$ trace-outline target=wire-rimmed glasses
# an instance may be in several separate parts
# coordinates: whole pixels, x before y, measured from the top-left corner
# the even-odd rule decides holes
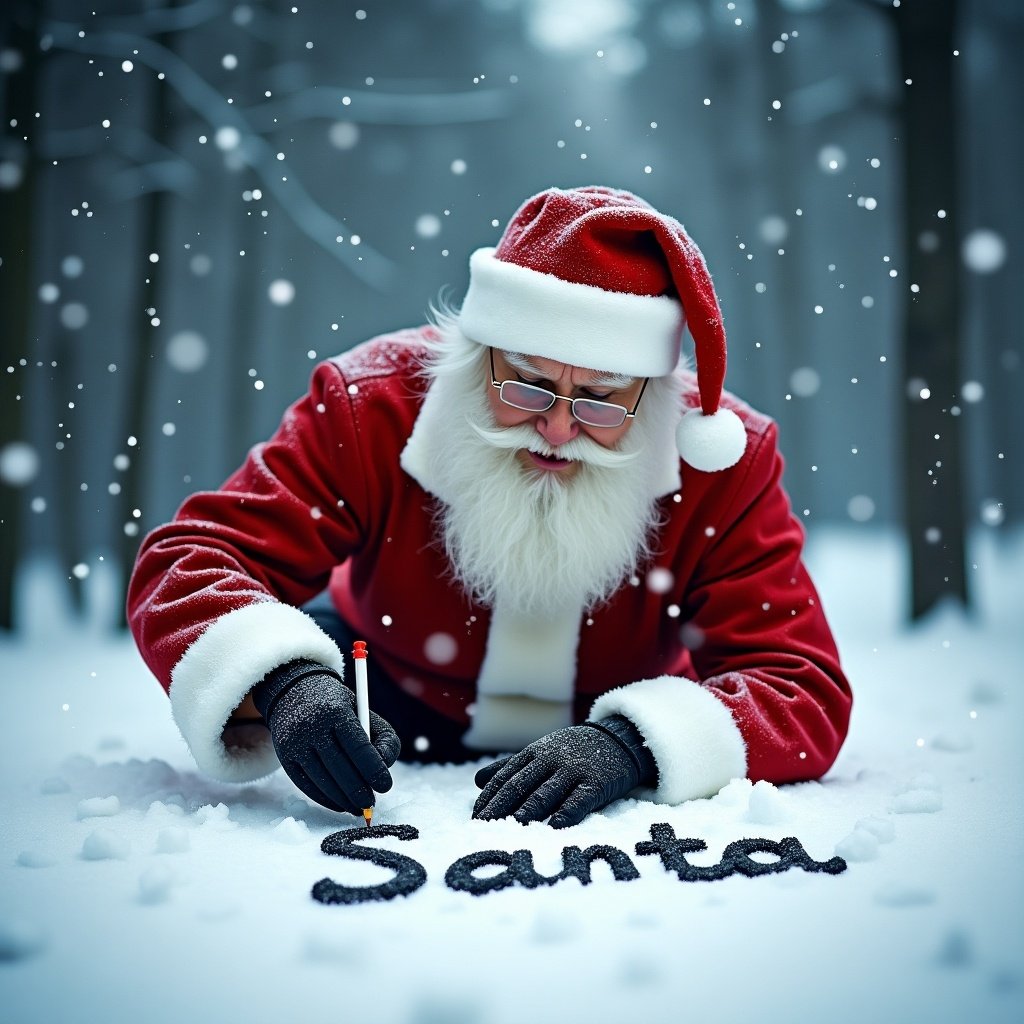
[[[580,422],[592,427],[605,428],[619,427],[628,419],[634,418],[650,378],[646,378],[632,410],[620,405],[589,398],[570,398],[557,395],[546,389],[522,381],[512,380],[498,381],[495,374],[493,351],[492,347],[489,351],[492,386],[498,389],[500,399],[503,403],[519,410],[534,413],[542,413],[551,409],[557,401],[565,401],[570,403],[572,415]]]

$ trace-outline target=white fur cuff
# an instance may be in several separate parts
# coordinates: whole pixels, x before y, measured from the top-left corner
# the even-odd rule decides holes
[[[662,676],[620,687],[600,696],[592,706],[590,716],[594,721],[617,713],[630,720],[643,736],[657,763],[659,778],[657,789],[638,791],[637,795],[660,803],[673,804],[714,795],[732,779],[746,776],[746,752],[742,736],[727,707],[699,683],[680,677]]]
[[[273,669],[300,657],[320,662],[343,674],[344,660],[335,643],[306,614],[293,607],[272,600],[242,607],[215,620],[187,650],[172,672],[170,695],[173,717],[201,772],[224,782],[248,782],[269,774],[280,766],[268,734],[262,743],[226,748],[221,737],[229,717],[253,687]]]

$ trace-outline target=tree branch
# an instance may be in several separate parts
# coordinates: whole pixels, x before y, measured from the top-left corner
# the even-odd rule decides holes
[[[41,158],[48,161],[57,160],[65,161],[93,155],[105,145],[138,169],[144,166],[161,168],[157,175],[169,189],[179,194],[186,194],[194,190],[200,179],[198,169],[184,157],[154,140],[148,133],[132,127],[111,130],[91,126],[74,129],[52,130],[43,134],[38,145]],[[127,194],[122,195],[119,190],[112,190],[111,195],[115,200],[129,198]],[[123,173],[131,173],[132,168],[126,168]]]
[[[380,93],[364,90],[354,91],[336,87],[314,87],[298,93],[249,108],[246,112],[253,126],[265,131],[281,123],[320,118],[341,119],[364,123],[416,126],[465,123],[495,120],[508,116],[513,106],[512,94],[507,90],[494,88],[471,92],[419,94]]]
[[[174,8],[167,7],[149,10],[140,14],[103,16],[103,31],[114,31],[137,34],[142,36],[181,31],[195,28],[223,14],[226,6],[222,0],[196,0],[191,4]]]
[[[357,249],[337,242],[339,236],[351,234],[351,229],[319,205],[296,176],[288,172],[288,161],[279,161],[268,143],[253,129],[244,113],[230,103],[184,61],[168,49],[147,38],[127,33],[99,31],[79,36],[77,26],[67,23],[50,23],[46,30],[54,45],[66,50],[118,59],[130,53],[134,60],[163,73],[167,82],[187,105],[214,130],[226,127],[234,128],[240,135],[239,153],[258,175],[264,186],[300,230],[362,281],[375,288],[384,289],[394,271],[393,263],[365,243]]]

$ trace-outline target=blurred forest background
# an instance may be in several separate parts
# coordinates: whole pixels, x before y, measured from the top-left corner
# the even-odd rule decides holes
[[[706,254],[723,307],[731,354],[727,386],[779,421],[793,507],[809,531],[827,524],[904,530],[915,582],[907,614],[920,615],[945,596],[970,600],[965,538],[975,529],[1003,532],[1022,519],[1024,411],[1020,315],[1024,98],[1024,2],[1011,0],[29,0],[3,0],[0,38],[0,627],[16,628],[15,586],[30,559],[51,559],[78,603],[101,565],[123,577],[144,532],[169,518],[188,492],[218,486],[303,389],[315,361],[390,329],[419,323],[444,286],[461,299],[471,250],[491,243],[521,200],[550,185],[606,184],[631,189],[682,221]]]

